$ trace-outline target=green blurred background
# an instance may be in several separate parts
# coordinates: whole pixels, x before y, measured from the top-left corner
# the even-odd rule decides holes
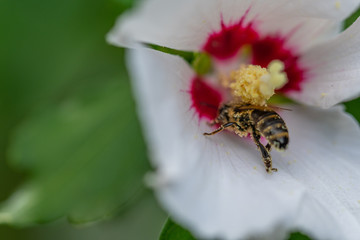
[[[111,28],[118,15],[134,3],[130,0],[65,0],[61,1],[37,0],[26,1],[0,0],[0,61],[1,81],[0,92],[0,200],[0,222],[10,223],[12,227],[0,224],[0,239],[156,239],[167,216],[160,209],[151,193],[143,185],[143,175],[150,168],[145,153],[146,149],[142,139],[140,126],[135,115],[135,109],[123,58],[125,50],[108,45],[105,40],[105,35]],[[45,225],[36,224],[50,222]]]
[[[150,168],[146,156],[146,148],[142,139],[140,126],[135,113],[135,107],[124,62],[124,50],[108,45],[105,40],[106,33],[111,29],[117,16],[134,4],[132,0],[65,0],[61,1],[45,0],[0,0],[0,72],[0,203],[0,222],[12,225],[0,225],[0,239],[138,239],[157,239],[167,216],[158,206],[151,192],[143,186],[143,176]],[[355,100],[346,104],[349,111],[360,120],[360,100]],[[355,14],[347,25],[359,15]]]

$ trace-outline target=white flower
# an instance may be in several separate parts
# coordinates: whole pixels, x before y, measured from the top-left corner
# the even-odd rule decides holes
[[[174,219],[188,228],[197,236],[203,238],[242,239],[265,235],[271,239],[283,239],[289,231],[300,230],[317,239],[360,239],[360,132],[357,122],[339,106],[331,107],[343,101],[360,95],[360,19],[339,35],[341,21],[355,9],[359,2],[354,0],[342,1],[319,0],[315,1],[261,0],[150,0],[141,5],[138,9],[121,17],[107,39],[115,45],[136,48],[129,53],[129,65],[139,106],[139,113],[144,126],[153,164],[157,170],[152,179],[158,198]],[[181,50],[206,51],[214,57],[216,71],[225,71],[242,61],[266,66],[271,60],[278,59],[284,62],[289,81],[281,91],[289,97],[308,106],[290,105],[291,111],[280,112],[288,126],[290,137],[289,148],[283,153],[272,151],[273,164],[279,172],[268,175],[264,170],[260,155],[253,142],[225,132],[209,137],[201,135],[212,130],[206,123],[217,113],[211,107],[199,104],[200,100],[217,106],[222,99],[216,84],[218,76],[211,74],[200,79],[182,58],[143,48],[142,43],[150,43]],[[241,52],[249,46],[253,50],[247,55]]]

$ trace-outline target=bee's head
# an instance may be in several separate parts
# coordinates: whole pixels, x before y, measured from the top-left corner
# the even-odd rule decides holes
[[[217,119],[221,121],[221,120],[225,120],[226,116],[228,116],[228,112],[230,107],[230,105],[226,104],[221,104],[219,108],[218,109],[218,115]]]
[[[225,103],[226,104],[221,104],[218,109],[218,113],[220,114],[224,112],[225,111],[227,111],[230,106],[229,105]]]

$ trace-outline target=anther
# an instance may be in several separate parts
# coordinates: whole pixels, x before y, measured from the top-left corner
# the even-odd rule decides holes
[[[287,75],[283,72],[284,68],[284,64],[278,60],[274,60],[269,64],[267,69],[257,65],[240,66],[240,68],[230,73],[230,78],[225,81],[226,87],[230,89],[231,93],[234,98],[239,98],[243,102],[248,103],[254,105],[259,105],[264,106],[269,98],[275,93],[274,90],[278,89],[284,86],[287,81]]]

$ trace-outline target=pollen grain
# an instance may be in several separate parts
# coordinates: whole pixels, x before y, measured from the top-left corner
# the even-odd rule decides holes
[[[255,105],[265,106],[268,99],[275,93],[274,90],[283,87],[287,80],[287,75],[283,72],[284,68],[284,64],[278,60],[274,60],[269,64],[267,69],[257,65],[243,65],[237,70],[231,72],[229,77],[227,81],[223,81],[223,85],[229,88],[233,97],[238,98],[243,102]]]

